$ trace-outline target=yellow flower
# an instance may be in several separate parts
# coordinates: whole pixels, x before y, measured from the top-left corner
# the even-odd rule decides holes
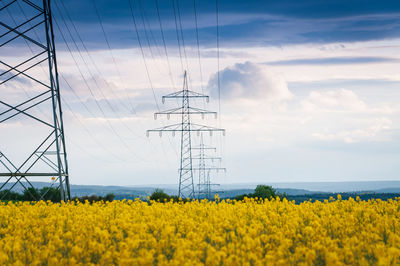
[[[389,201],[352,199],[343,201],[339,194],[337,199],[297,204],[293,201],[275,199],[262,201],[249,198],[242,200],[222,200],[216,195],[216,201],[160,202],[146,202],[138,200],[86,203],[71,202],[59,204],[50,202],[18,202],[0,203],[0,265],[149,265],[153,264],[166,265],[218,265],[312,265],[316,264],[331,265],[400,265],[400,197]]]

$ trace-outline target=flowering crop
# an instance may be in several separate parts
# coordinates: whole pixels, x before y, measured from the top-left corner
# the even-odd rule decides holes
[[[221,265],[386,265],[400,264],[400,199],[384,201],[378,200],[363,201],[351,199],[343,200],[338,199],[322,202],[307,202],[297,205],[290,201],[284,200],[259,201],[252,199],[241,201],[198,202],[178,203],[169,202],[165,203],[134,201],[126,201],[100,202],[91,204],[73,203],[56,204],[48,202],[28,203],[0,203],[0,265],[12,264],[17,265],[73,265],[77,264],[126,265],[192,265],[196,264]]]

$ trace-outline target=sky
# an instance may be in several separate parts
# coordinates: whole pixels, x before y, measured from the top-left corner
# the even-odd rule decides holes
[[[400,1],[307,0],[247,1],[218,0],[218,50],[216,0],[196,1],[196,14],[193,1],[85,0],[52,0],[52,7],[54,28],[71,184],[131,185],[178,184],[180,138],[167,133],[160,138],[158,134],[145,135],[147,130],[178,122],[179,117],[159,117],[154,121],[154,112],[176,107],[179,103],[174,101],[161,102],[161,96],[182,89],[184,69],[188,71],[190,89],[210,96],[210,103],[197,100],[192,102],[193,106],[219,112],[218,116],[193,117],[193,122],[224,128],[227,135],[204,135],[205,144],[218,148],[214,155],[223,157],[222,165],[228,172],[213,174],[213,182],[222,184],[298,182],[399,180],[400,137],[400,71]],[[36,143],[42,131],[32,119],[20,116],[0,124],[0,150],[16,160],[22,160],[26,147]],[[3,99],[16,103],[40,90],[34,83],[21,76],[0,86]],[[0,49],[1,60],[17,65],[36,50],[18,37]],[[36,12],[22,2],[0,12],[0,20],[13,25]],[[28,71],[36,77],[46,80],[46,63]],[[30,112],[48,119],[50,107],[44,105]],[[40,27],[28,35],[37,41],[44,38]],[[199,137],[195,132],[192,136],[194,145],[198,145]],[[0,7],[8,2],[3,0]]]

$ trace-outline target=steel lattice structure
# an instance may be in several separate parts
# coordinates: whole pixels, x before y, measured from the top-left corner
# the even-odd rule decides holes
[[[5,125],[13,120],[22,125],[20,130],[25,130],[25,136],[20,140],[14,139],[14,135],[10,135],[15,142],[28,140],[32,143],[32,147],[25,147],[17,152],[13,149],[6,151],[4,147],[10,140],[0,138],[0,175],[3,179],[0,185],[0,191],[5,190],[9,191],[21,187],[29,192],[28,188],[38,188],[36,181],[44,181],[60,189],[61,200],[71,199],[70,192],[67,158],[57,65],[50,0],[4,0],[0,6],[0,68],[0,87],[1,91],[0,106],[0,126]],[[40,196],[30,194],[33,198],[41,199],[47,191],[43,191]],[[16,95],[13,89],[20,88],[24,92]],[[10,57],[8,51],[13,51]],[[16,139],[18,134],[14,134]]]
[[[171,132],[174,136],[176,132],[181,132],[181,146],[179,176],[179,181],[178,196],[182,198],[194,198],[195,194],[193,172],[197,168],[193,168],[192,147],[192,138],[191,133],[196,131],[199,135],[202,132],[209,132],[211,135],[214,131],[225,133],[224,129],[217,128],[204,125],[196,124],[191,122],[191,115],[195,114],[203,117],[207,114],[217,115],[218,113],[198,108],[190,107],[190,99],[197,98],[201,98],[209,101],[209,96],[192,91],[188,89],[187,72],[185,71],[184,75],[183,90],[169,94],[162,97],[162,102],[164,103],[166,99],[181,99],[182,101],[180,107],[164,111],[154,113],[155,120],[158,115],[166,115],[168,119],[172,115],[181,115],[181,123],[169,125],[159,128],[146,131],[148,136],[152,132],[158,132],[161,136],[163,132]]]
[[[203,134],[201,134],[199,146],[191,148],[194,150],[198,150],[198,155],[192,158],[194,160],[198,160],[198,168],[193,169],[198,171],[198,182],[197,187],[198,185],[197,198],[200,199],[205,198],[210,200],[212,199],[212,195],[215,191],[212,190],[212,186],[217,186],[220,184],[215,184],[211,183],[211,172],[217,172],[222,171],[226,172],[226,168],[219,167],[215,167],[212,163],[216,161],[221,162],[223,158],[219,157],[212,156],[206,153],[206,151],[211,150],[216,152],[216,148],[205,145],[203,138]]]

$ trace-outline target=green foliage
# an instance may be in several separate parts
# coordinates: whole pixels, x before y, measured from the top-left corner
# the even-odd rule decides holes
[[[155,189],[153,193],[151,194],[150,199],[151,200],[163,202],[168,201],[172,198],[161,189]]]
[[[113,201],[115,197],[115,195],[111,193],[110,193],[103,197],[104,196],[91,195],[89,196],[75,197],[71,200],[74,201],[78,201],[83,203],[87,201],[90,203],[101,201]]]
[[[277,195],[276,191],[271,186],[263,185],[257,185],[257,186],[253,194],[254,197],[256,197],[264,199],[268,199],[275,198]]]
[[[262,199],[270,199],[278,197],[276,196],[282,197],[286,197],[286,195],[280,195],[276,192],[277,191],[270,186],[264,185],[257,185],[257,186],[253,193],[239,195],[234,198],[237,200],[243,200],[245,197],[250,198],[254,198],[256,197]]]
[[[12,201],[18,201],[22,199],[22,195],[18,193],[8,190],[4,190],[0,191],[0,198],[1,200]]]
[[[61,200],[61,194],[59,189],[58,188],[48,187],[42,187],[44,188],[40,189],[39,194],[41,195],[42,199],[46,201],[49,200],[53,202],[60,202]]]
[[[38,190],[34,188],[30,187],[24,191],[22,196],[22,200],[27,201],[35,201],[39,199],[40,199],[40,195]]]
[[[46,201],[49,200],[55,202],[60,202],[61,198],[60,190],[58,188],[48,187],[44,187],[40,189],[38,189],[30,187],[23,191],[23,193],[21,194],[13,191],[7,190],[0,191],[0,198],[1,200],[10,201],[33,201],[42,200]]]
[[[104,201],[113,201],[115,197],[115,195],[113,193],[109,193],[104,197]]]

